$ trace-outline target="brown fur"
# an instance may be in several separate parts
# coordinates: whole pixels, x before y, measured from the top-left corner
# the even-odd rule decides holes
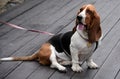
[[[41,47],[39,53],[38,51],[39,62],[44,65],[50,65],[51,64],[50,59],[51,52],[50,45],[49,43],[45,43],[47,44],[43,44]]]

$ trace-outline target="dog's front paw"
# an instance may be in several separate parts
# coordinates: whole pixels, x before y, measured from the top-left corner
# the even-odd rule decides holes
[[[78,65],[80,64],[73,64],[72,66],[72,70],[76,72],[82,72],[84,70]]]
[[[95,69],[99,68],[97,64],[93,62],[91,62],[87,64],[88,66],[88,68],[93,69]]]

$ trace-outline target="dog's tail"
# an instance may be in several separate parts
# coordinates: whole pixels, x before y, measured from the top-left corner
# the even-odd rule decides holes
[[[0,58],[0,61],[27,61],[36,60],[38,57],[38,53],[35,53],[29,56],[25,56],[17,57],[12,57]]]

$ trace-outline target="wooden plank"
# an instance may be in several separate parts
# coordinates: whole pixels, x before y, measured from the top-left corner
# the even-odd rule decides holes
[[[115,8],[119,5],[119,1],[115,2],[117,1],[111,1],[107,0],[109,1],[105,0],[104,3],[105,3],[104,7],[100,8],[100,12],[99,10],[101,21],[102,19],[102,22],[107,18],[105,17],[112,13],[112,10],[117,9]],[[110,9],[107,8],[111,7],[110,8]]]
[[[55,70],[50,68],[48,67],[50,66],[41,66],[36,70],[35,71],[33,75],[33,73],[26,79],[49,79],[47,78],[53,74]]]
[[[102,8],[104,7],[107,2],[110,2],[107,0],[102,0],[104,1],[98,0],[97,0],[95,4],[94,5],[97,11],[97,12]],[[102,7],[101,8],[101,6],[102,6]]]
[[[30,75],[30,72],[32,72],[37,69],[39,69],[37,68],[41,65],[37,62],[23,62],[18,68],[13,71],[16,71],[11,73],[13,74],[9,74],[5,79],[26,79],[24,78]],[[10,75],[14,74],[14,76],[12,76]],[[41,71],[41,69],[38,70]],[[21,68],[22,66],[22,70]],[[40,74],[40,73],[39,72],[39,74]],[[19,75],[18,76],[18,74],[19,74]]]
[[[73,76],[74,72],[71,70],[71,66],[67,66],[67,72],[66,73],[62,73],[58,71],[56,71],[51,77],[50,75],[50,79],[60,79],[64,78],[65,79],[69,79]]]
[[[109,54],[111,50],[114,46],[116,43],[117,40],[119,40],[115,38],[118,38],[119,35],[118,35],[114,36],[114,34],[111,33],[113,33],[117,30],[115,29],[113,30],[112,28],[112,32],[108,33],[110,34],[106,36],[102,42],[101,48],[100,46],[93,55],[93,60],[94,58],[95,62],[97,62],[98,65],[101,66],[105,60],[106,58]],[[119,15],[118,9],[120,8],[117,8],[111,11],[113,12],[109,15],[108,16],[104,22],[102,24],[103,28],[102,26],[103,32],[103,34],[106,35],[109,31],[109,29],[110,31],[112,27],[116,25],[113,24],[117,24],[116,23],[119,19],[120,16]],[[88,70],[86,69],[82,74],[78,74],[80,73],[74,75],[73,78],[74,79],[75,78],[76,79],[81,77],[85,79],[93,79],[93,78],[97,72],[99,70]],[[112,17],[114,16],[116,18],[113,19]],[[108,43],[112,42],[112,45]],[[111,36],[113,36],[115,37],[111,38]],[[106,27],[106,25],[108,26],[110,27]],[[117,15],[114,15],[115,13]],[[107,21],[110,20],[112,21]],[[116,28],[115,26],[114,28]],[[87,77],[86,75],[87,73]],[[112,41],[113,40],[115,41]]]
[[[19,6],[17,6],[0,15],[1,18],[0,19],[5,21],[9,21],[13,19],[26,12],[26,11],[31,9],[44,2],[45,1],[47,0],[33,0],[35,1],[31,0],[24,0],[26,1]]]
[[[95,79],[114,79],[114,78],[119,70],[120,66],[120,53],[119,55],[120,47],[120,39],[117,44],[113,50],[112,50],[110,55],[108,57],[105,62],[100,69],[94,78]],[[120,29],[119,28],[119,30],[120,30]]]
[[[49,20],[53,20],[55,18],[53,18],[56,13],[56,12],[60,12],[58,11],[60,10],[65,6],[71,2],[71,0],[65,0],[67,1],[63,0],[51,0],[53,1],[47,0],[47,1],[38,6],[31,10],[25,13],[26,14],[19,17],[17,18],[20,19],[24,18],[23,21],[25,21],[24,24],[36,24],[45,25],[49,25],[49,22],[43,22],[46,20],[50,17],[52,17],[52,19]],[[26,16],[27,14],[27,18]]]
[[[70,12],[77,6],[81,3],[85,1],[79,0],[79,3],[78,0],[72,0],[71,2],[67,4],[59,10],[57,11],[53,14],[54,13],[48,14],[42,14],[42,16],[40,15],[34,17],[33,20],[35,20],[31,23],[35,24],[36,23],[45,24],[53,24],[58,21],[60,21],[58,20],[62,18]],[[41,16],[41,18],[39,18],[37,17]],[[46,12],[47,12],[47,11],[46,10]],[[47,18],[47,19],[46,20],[46,18]],[[29,19],[29,21],[30,21],[30,20]]]

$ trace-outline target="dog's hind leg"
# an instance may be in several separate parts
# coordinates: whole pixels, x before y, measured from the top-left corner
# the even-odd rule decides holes
[[[51,54],[50,58],[51,64],[51,68],[56,68],[61,71],[66,71],[66,68],[58,63],[57,59],[56,58],[56,54],[55,53],[57,52],[53,46],[51,44]]]

